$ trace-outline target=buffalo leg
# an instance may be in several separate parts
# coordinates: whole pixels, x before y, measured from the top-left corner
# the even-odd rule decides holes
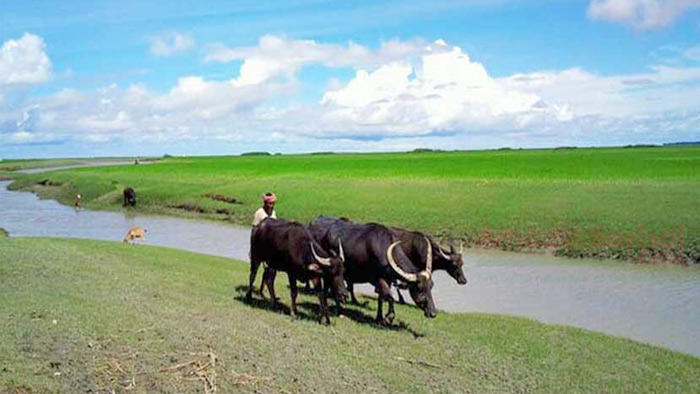
[[[397,287],[398,302],[403,305],[406,304],[406,303],[402,295],[400,290]]]
[[[296,300],[298,291],[296,277],[290,273],[288,276],[290,288],[291,302],[291,309],[290,313],[291,317],[296,319],[297,315],[297,311]]]
[[[354,305],[358,305],[359,307],[359,303],[355,296],[354,291],[354,284],[351,282],[347,282],[347,288],[351,296],[351,301]]]
[[[269,276],[272,275],[271,268],[268,266],[266,266],[263,272],[263,276],[260,287],[259,292],[260,297],[264,299],[265,298],[264,294],[264,290],[267,284]]]
[[[395,315],[394,306],[394,300],[391,294],[390,286],[388,284],[384,279],[379,279],[377,283],[377,290],[379,294],[378,299],[378,306],[377,321],[381,324],[391,325],[393,321]],[[389,305],[389,310],[386,316],[382,318],[382,301],[387,301]]]
[[[256,261],[252,258],[250,262],[249,286],[249,287],[246,294],[246,300],[249,301],[252,299],[252,295],[254,282],[256,277],[258,268],[259,268],[260,262]]]
[[[265,278],[265,285],[267,286],[270,297],[271,305],[276,306],[279,300],[276,296],[274,288],[274,283],[277,271],[273,269],[271,269],[268,274]]]
[[[327,297],[328,292],[326,291],[326,287],[322,283],[321,278],[315,277],[317,278],[313,278],[313,285],[319,297],[319,324],[330,324],[330,319],[328,310]]]

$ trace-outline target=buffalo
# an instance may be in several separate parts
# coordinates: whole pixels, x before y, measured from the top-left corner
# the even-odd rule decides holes
[[[324,247],[337,244],[342,241],[345,249],[345,279],[351,292],[355,283],[372,283],[379,295],[376,321],[380,324],[390,325],[395,317],[394,303],[389,286],[396,281],[405,282],[416,304],[423,310],[426,317],[432,318],[436,317],[436,310],[432,297],[432,248],[427,248],[428,252],[424,263],[425,269],[418,269],[398,245],[402,242],[388,228],[379,224],[354,224],[348,220],[320,217],[311,222],[309,227],[312,235]],[[390,306],[387,315],[383,317],[382,304],[385,300]],[[430,244],[427,238],[423,241]]]
[[[124,198],[123,206],[129,206],[127,205],[134,207],[136,204],[136,194],[133,188],[131,187],[126,187],[123,191],[123,200]]]
[[[276,271],[283,271],[287,273],[291,292],[291,316],[296,318],[297,312],[296,300],[297,294],[297,281],[311,280],[314,284],[320,301],[320,306],[318,319],[320,323],[330,324],[327,305],[325,288],[331,290],[339,301],[344,301],[347,292],[344,281],[344,257],[342,244],[338,244],[339,253],[334,253],[332,248],[324,248],[314,240],[307,227],[300,223],[270,218],[265,218],[256,229],[251,238],[249,287],[245,297],[249,302],[252,298],[253,286],[259,265],[263,262],[267,263],[269,270],[269,275],[265,275],[266,284],[270,293],[273,306],[278,302],[274,292],[274,280]]]
[[[424,234],[420,232],[409,231],[404,229],[391,227],[391,231],[401,242],[401,247],[405,253],[418,268],[425,269],[424,261],[425,263],[428,250],[427,246],[430,245],[431,251],[433,257],[432,266],[433,271],[444,270],[461,285],[467,284],[467,279],[463,271],[462,249],[458,253],[452,245],[449,250],[445,250],[432,239]],[[397,292],[401,303],[405,302],[397,286]],[[351,292],[352,300],[356,301],[353,293]],[[429,244],[425,242],[426,237],[430,241]]]

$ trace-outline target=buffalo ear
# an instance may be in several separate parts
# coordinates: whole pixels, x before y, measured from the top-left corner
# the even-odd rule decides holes
[[[318,263],[312,263],[307,266],[307,268],[308,270],[313,272],[320,273],[323,271]]]

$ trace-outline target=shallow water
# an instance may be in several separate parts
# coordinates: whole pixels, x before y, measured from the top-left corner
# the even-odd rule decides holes
[[[469,251],[464,255],[465,269],[469,282],[466,286],[460,286],[443,272],[436,273],[433,294],[437,306],[444,311],[497,313],[529,317],[548,323],[570,325],[642,341],[700,356],[700,267],[663,267],[635,265],[613,261],[605,262],[557,258],[545,255],[521,254],[487,251]],[[146,243],[233,258],[247,262],[250,229],[215,222],[115,212],[75,210],[51,200],[41,200],[32,193],[7,191],[8,182],[0,182],[0,226],[9,231],[11,236],[72,237],[119,241],[132,226],[147,227]],[[370,286],[358,286],[360,291],[373,293]]]

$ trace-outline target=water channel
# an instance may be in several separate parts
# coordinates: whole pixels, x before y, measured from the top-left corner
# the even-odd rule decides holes
[[[433,294],[438,309],[453,312],[478,312],[516,315],[535,319],[546,323],[570,325],[654,344],[700,357],[700,267],[656,266],[630,264],[616,261],[575,260],[536,254],[520,254],[490,251],[470,250],[464,254],[465,271],[470,282],[464,286],[459,285],[443,272],[436,273]],[[72,237],[119,241],[131,227],[142,226],[148,229],[147,244],[170,247],[247,261],[250,229],[216,222],[117,212],[77,210],[52,200],[42,200],[32,193],[7,190],[8,180],[0,183],[0,226],[14,236]],[[370,287],[364,285],[359,291],[373,293]]]

